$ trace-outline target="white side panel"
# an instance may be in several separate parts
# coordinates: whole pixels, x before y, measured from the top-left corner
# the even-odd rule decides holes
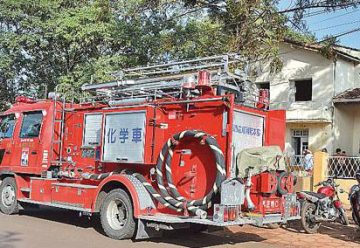
[[[234,111],[234,115],[232,131],[232,141],[233,153],[234,159],[240,151],[247,148],[259,147],[263,146],[264,136],[264,117],[238,111]]]
[[[137,112],[126,112],[111,114],[107,114],[105,117],[105,129],[103,153],[103,161],[108,162],[144,163],[144,157],[145,131],[146,111],[139,111]]]

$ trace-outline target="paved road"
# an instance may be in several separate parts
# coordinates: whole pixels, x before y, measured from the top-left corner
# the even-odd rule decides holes
[[[117,241],[105,237],[94,229],[87,217],[78,217],[77,213],[66,211],[61,211],[53,209],[42,209],[40,210],[29,210],[21,212],[20,215],[8,216],[0,214],[0,248],[40,248],[45,247],[58,248],[62,247],[69,248],[73,247],[100,248],[111,248],[115,247],[119,248],[136,247],[156,248],[167,247],[242,247],[265,248],[290,247],[307,247],[311,248],[324,247],[360,247],[360,236],[356,231],[355,226],[344,227],[336,224],[327,225],[321,229],[321,234],[311,235],[307,235],[300,233],[297,226],[289,228],[273,230],[248,226],[244,227],[237,227],[222,231],[211,233],[191,234],[187,232],[168,233],[161,239],[155,239],[147,241],[135,242],[129,240],[123,241]]]

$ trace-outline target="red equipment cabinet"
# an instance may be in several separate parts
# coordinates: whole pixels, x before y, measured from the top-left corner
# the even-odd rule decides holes
[[[80,211],[90,214],[100,212],[106,234],[117,239],[131,237],[136,229],[122,228],[120,218],[126,218],[126,225],[136,217],[138,227],[137,238],[145,238],[153,234],[145,224],[150,223],[156,229],[169,226],[175,227],[196,224],[221,226],[239,224],[263,224],[283,221],[299,218],[294,212],[298,206],[290,203],[293,199],[280,194],[274,189],[272,173],[263,173],[252,177],[251,200],[256,204],[255,212],[272,215],[268,218],[259,219],[250,217],[244,218],[241,209],[246,197],[244,182],[236,178],[235,167],[236,156],[242,149],[259,146],[277,145],[284,149],[285,127],[285,111],[266,111],[239,101],[242,92],[233,85],[220,81],[231,76],[225,64],[222,77],[210,71],[194,72],[199,81],[196,87],[182,87],[182,82],[189,81],[174,75],[134,80],[132,73],[144,68],[128,70],[131,80],[97,85],[84,86],[84,90],[95,89],[101,93],[107,90],[107,97],[111,92],[114,100],[73,104],[60,101],[57,93],[52,100],[28,100],[23,97],[10,109],[1,116],[0,163],[0,175],[4,182],[0,188],[7,196],[16,193],[15,202],[7,197],[8,206],[3,206],[7,213],[13,212],[16,201],[46,205]],[[162,73],[154,72],[154,66],[145,69],[156,75],[167,73],[173,68],[171,63],[166,71],[161,64]],[[152,95],[143,96],[145,85],[156,90]],[[210,62],[214,59],[224,61],[224,57],[211,57],[208,68],[215,68]],[[109,221],[106,216],[114,216],[114,220]],[[285,209],[284,203],[293,207]],[[168,87],[164,81],[168,81],[172,84]],[[207,66],[194,65],[202,69]],[[180,61],[179,66],[185,65]]]

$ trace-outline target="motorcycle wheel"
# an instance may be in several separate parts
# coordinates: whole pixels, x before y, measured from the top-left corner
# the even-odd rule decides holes
[[[317,233],[318,230],[321,224],[320,222],[315,222],[311,220],[311,216],[315,214],[316,209],[316,205],[312,203],[308,202],[305,202],[302,207],[301,212],[301,222],[302,226],[306,233],[311,234]]]
[[[341,224],[345,225],[349,225],[349,220],[347,216],[344,208],[340,208],[339,211],[339,216],[341,223]]]
[[[357,217],[353,209],[352,213],[352,217],[355,223],[355,224],[359,226],[358,218]]]

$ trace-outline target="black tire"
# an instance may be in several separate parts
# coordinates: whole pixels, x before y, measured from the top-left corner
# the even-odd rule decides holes
[[[355,223],[355,224],[359,226],[358,218],[357,217],[353,209],[352,213],[352,217]]]
[[[304,202],[304,203],[301,210],[301,222],[302,226],[306,233],[311,234],[317,233],[319,228],[321,224],[320,222],[314,222],[310,217],[316,210],[316,205],[312,203],[308,202]]]
[[[17,187],[15,179],[11,177],[6,177],[2,182],[0,186],[0,211],[5,214],[10,215],[15,214],[19,212],[19,205],[17,199]]]
[[[346,212],[344,208],[342,206],[339,210],[339,216],[341,224],[345,225],[349,225],[349,220],[346,214]]]
[[[114,189],[107,194],[101,206],[100,211],[100,219],[103,230],[107,236],[111,238],[120,240],[125,239],[129,239],[133,237],[135,233],[136,225],[133,215],[133,208],[131,200],[128,194],[124,190],[120,189]]]

